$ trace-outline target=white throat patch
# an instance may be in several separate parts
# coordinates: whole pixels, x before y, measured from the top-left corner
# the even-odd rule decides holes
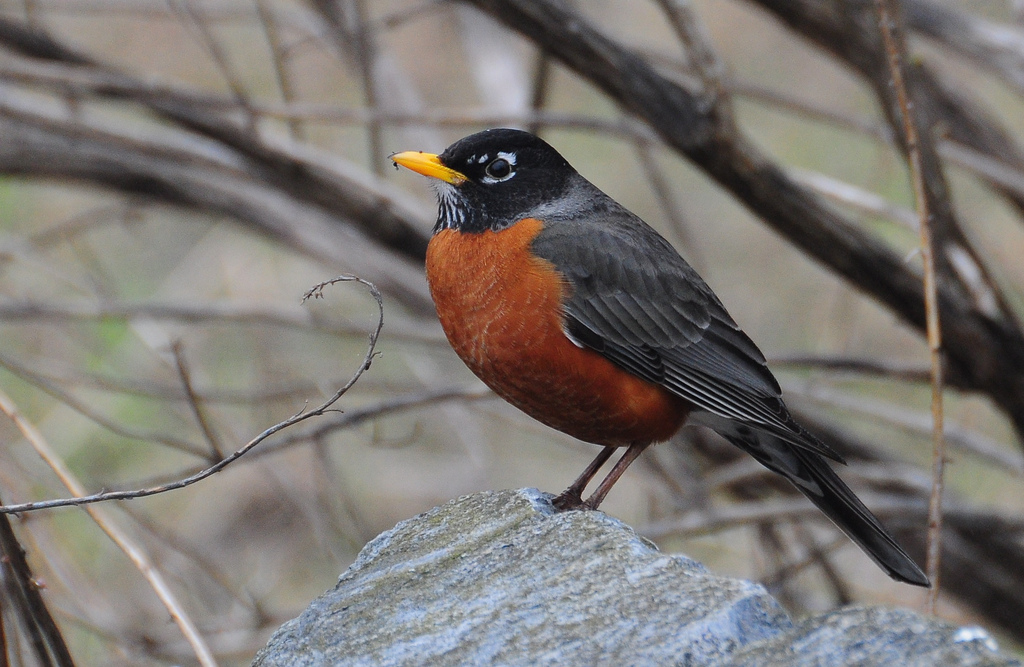
[[[461,195],[455,186],[441,180],[432,180],[431,183],[437,195],[439,204],[439,215],[437,223],[437,230],[462,226],[465,221],[464,203]]]

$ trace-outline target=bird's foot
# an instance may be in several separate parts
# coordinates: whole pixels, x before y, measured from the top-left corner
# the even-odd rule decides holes
[[[563,512],[576,510],[589,509],[586,504],[582,499],[580,492],[570,488],[560,494],[551,500],[551,505],[559,512]]]

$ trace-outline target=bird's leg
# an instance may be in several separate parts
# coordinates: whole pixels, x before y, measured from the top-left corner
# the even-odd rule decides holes
[[[573,483],[564,491],[552,500],[552,505],[561,512],[580,508],[583,506],[582,493],[596,474],[612,455],[616,448],[612,446],[606,446]]]
[[[623,455],[615,464],[609,473],[594,492],[581,506],[586,509],[596,510],[612,487],[630,465],[652,443],[644,442],[631,444]]]

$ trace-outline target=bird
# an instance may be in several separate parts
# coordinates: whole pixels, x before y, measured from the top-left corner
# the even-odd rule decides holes
[[[432,179],[439,209],[425,257],[426,277],[439,319],[450,345],[470,370],[499,396],[538,421],[581,440],[602,446],[600,454],[552,504],[561,511],[597,509],[624,470],[650,445],[670,439],[685,423],[705,425],[795,486],[894,580],[927,588],[929,579],[827,462],[845,463],[841,456],[794,420],[763,354],[735,322],[714,292],[663,236],[576,171],[563,156],[541,138],[519,129],[498,128],[478,132],[455,142],[438,155],[415,150],[389,154],[391,162]],[[618,448],[626,450],[586,501],[581,495]]]

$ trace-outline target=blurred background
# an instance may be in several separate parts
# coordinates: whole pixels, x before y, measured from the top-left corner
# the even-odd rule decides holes
[[[334,583],[365,542],[397,522],[465,493],[530,486],[558,493],[598,451],[544,427],[490,395],[450,351],[433,313],[422,274],[422,255],[437,208],[425,178],[392,169],[387,154],[402,150],[440,151],[455,140],[485,127],[512,126],[536,130],[590,180],[656,227],[701,273],[776,369],[790,405],[853,461],[841,474],[920,556],[931,452],[927,347],[919,330],[793,245],[597,86],[476,5],[440,0],[0,0],[0,408],[0,500],[8,504],[172,482],[204,468],[291,415],[320,405],[359,369],[379,313],[373,297],[358,283],[337,283],[303,304],[305,290],[340,274],[356,274],[377,284],[384,297],[384,326],[371,367],[329,413],[273,436],[220,473],[187,488],[135,501],[23,513],[10,519],[46,605],[77,664],[194,664],[205,648],[221,665],[247,664],[272,631]],[[686,18],[715,57],[711,71],[746,138],[810,193],[919,272],[913,193],[905,164],[870,81],[767,2],[587,0],[574,6],[587,23],[682,85],[705,76],[670,19]],[[889,581],[853,544],[711,434],[689,428],[633,465],[602,507],[670,551],[687,553],[720,574],[760,579],[796,614],[854,601],[922,606],[924,593]],[[1006,154],[982,160],[945,134],[935,133],[953,208],[1011,323],[1024,312],[1024,169],[1013,159],[1024,131],[1024,6],[1011,0],[906,2],[909,52],[997,133]],[[950,590],[940,598],[940,615],[954,622],[984,624],[1012,651],[1024,645],[1024,549],[1024,459],[1012,416],[985,391],[947,390],[948,502],[964,528],[950,542]],[[37,664],[25,612],[5,591],[2,637],[12,664]],[[932,29],[921,13],[960,20]],[[821,8],[868,7],[870,2],[826,2]],[[1002,564],[1011,572],[974,582]]]

